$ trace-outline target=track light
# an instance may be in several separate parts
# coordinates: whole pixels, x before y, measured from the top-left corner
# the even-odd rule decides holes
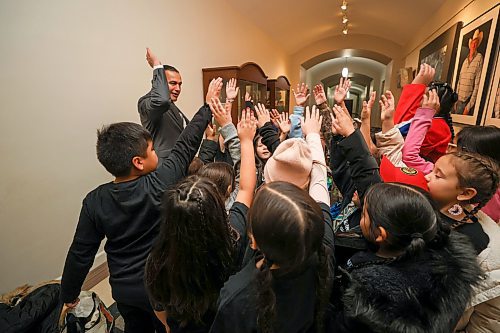
[[[348,22],[348,19],[346,15],[344,14],[343,16],[342,23],[345,24]]]
[[[344,35],[347,35],[348,34],[348,30],[347,26],[345,26],[342,32],[343,32]]]
[[[347,1],[345,0],[342,2],[341,8],[343,11],[347,10]]]

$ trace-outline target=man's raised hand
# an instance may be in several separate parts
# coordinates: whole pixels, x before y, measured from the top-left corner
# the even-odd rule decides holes
[[[149,65],[153,68],[156,66],[161,65],[161,64],[157,57],[153,53],[150,48],[146,48],[147,52],[146,53],[146,59]]]

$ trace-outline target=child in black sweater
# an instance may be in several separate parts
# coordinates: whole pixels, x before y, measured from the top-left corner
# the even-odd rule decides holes
[[[158,233],[161,216],[161,199],[164,191],[186,176],[188,167],[199,147],[204,131],[212,116],[208,105],[203,105],[181,134],[170,155],[159,164],[149,132],[136,123],[117,123],[109,125],[98,132],[97,155],[100,162],[115,177],[114,181],[101,185],[87,195],[83,202],[79,220],[75,235],[67,256],[61,283],[61,300],[69,307],[76,306],[83,281],[91,267],[96,253],[102,240],[106,237],[105,251],[106,251],[113,297],[124,319],[126,332],[146,332],[163,331],[163,326],[155,317],[147,296],[143,280],[145,262]],[[206,100],[217,95],[221,79],[211,81]]]

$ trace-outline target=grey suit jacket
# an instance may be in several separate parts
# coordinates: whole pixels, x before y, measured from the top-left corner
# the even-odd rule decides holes
[[[152,134],[154,147],[159,158],[163,158],[167,157],[184,128],[183,119],[187,125],[189,121],[186,117],[171,100],[165,73],[163,69],[159,68],[154,70],[151,91],[139,99],[138,104],[138,110],[142,126],[146,128]]]

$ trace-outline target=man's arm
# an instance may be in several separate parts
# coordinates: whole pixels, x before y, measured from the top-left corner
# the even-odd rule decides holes
[[[80,292],[84,281],[92,265],[100,244],[104,237],[103,233],[97,229],[95,223],[90,217],[87,204],[85,199],[83,203],[77,227],[74,238],[67,255],[61,282],[61,290],[60,297],[63,303],[74,303]]]
[[[149,94],[139,99],[138,105],[138,109],[141,116],[149,118],[153,121],[160,118],[162,114],[170,108],[171,101],[165,72],[162,65],[156,56],[155,56],[148,47],[146,57],[148,62],[153,69],[153,77],[151,90]]]

